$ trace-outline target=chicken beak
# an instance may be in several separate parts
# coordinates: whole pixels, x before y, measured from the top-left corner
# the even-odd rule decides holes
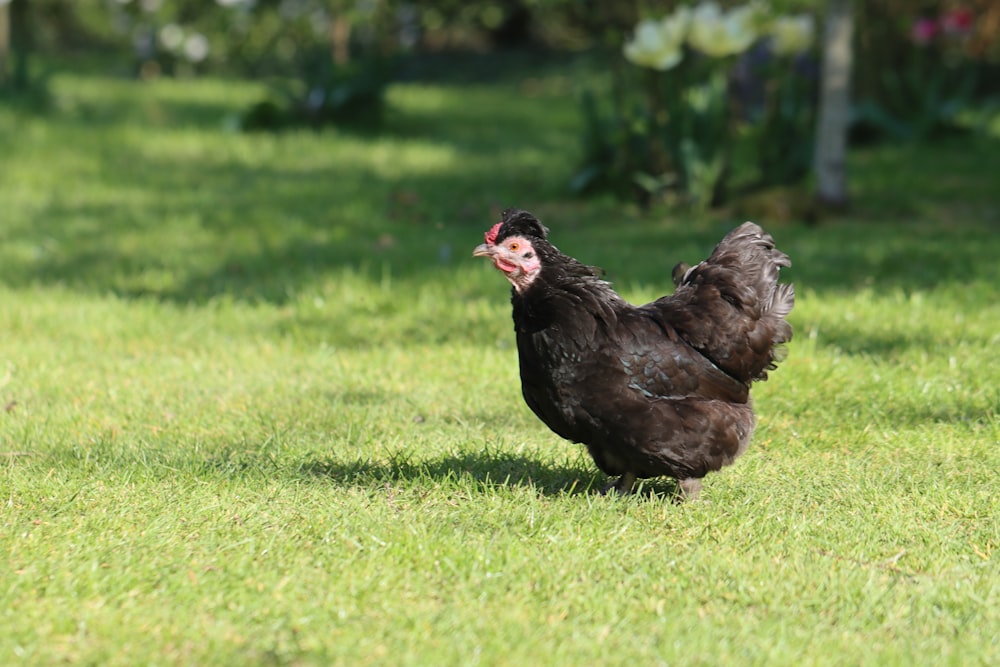
[[[484,243],[475,248],[472,254],[475,257],[491,257],[491,258],[495,255],[496,249],[495,251],[496,246]]]

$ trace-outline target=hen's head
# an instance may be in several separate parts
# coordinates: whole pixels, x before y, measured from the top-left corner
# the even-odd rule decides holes
[[[497,269],[501,271],[519,293],[525,291],[537,277],[542,268],[542,255],[549,246],[546,239],[548,230],[530,213],[517,209],[506,209],[502,215],[502,220],[485,233],[485,242],[474,249],[473,256],[489,257]]]

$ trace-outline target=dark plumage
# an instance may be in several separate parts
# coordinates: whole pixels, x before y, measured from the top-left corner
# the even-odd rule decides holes
[[[534,413],[559,436],[586,445],[599,469],[619,478],[614,488],[623,493],[630,492],[635,479],[667,475],[678,479],[684,496],[696,496],[702,476],[729,464],[747,448],[755,423],[749,393],[753,381],[763,380],[778,361],[778,347],[791,339],[792,331],[785,318],[795,303],[792,284],[778,284],[779,269],[791,263],[759,226],[748,221],[728,234],[707,260],[691,268],[675,268],[676,292],[643,306],[633,306],[616,294],[596,269],[563,254],[546,239],[548,231],[528,212],[508,209],[473,254],[489,257],[513,285],[512,301],[523,396]]]

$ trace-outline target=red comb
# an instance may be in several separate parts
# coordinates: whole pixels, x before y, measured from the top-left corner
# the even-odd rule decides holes
[[[498,222],[485,233],[485,239],[486,243],[491,245],[495,243],[501,223]]]

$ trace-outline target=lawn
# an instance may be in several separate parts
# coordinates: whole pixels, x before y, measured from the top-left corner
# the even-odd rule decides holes
[[[855,207],[849,218],[806,223],[759,219],[791,257],[798,298],[788,360],[755,393],[760,425],[750,449],[734,466],[707,478],[699,503],[671,503],[672,482],[652,480],[633,498],[600,497],[602,478],[580,446],[561,441],[534,418],[520,398],[506,281],[470,254],[502,207],[514,204],[538,212],[562,250],[604,268],[626,298],[641,302],[668,292],[674,262],[699,260],[738,219],[721,214],[700,218],[567,196],[579,139],[572,70],[478,84],[403,83],[390,88],[388,128],[378,135],[331,131],[248,135],[232,131],[232,115],[260,93],[253,85],[214,81],[136,83],[68,73],[52,79],[49,113],[0,106],[0,552],[0,660],[3,664],[636,665],[988,665],[1000,663],[1000,362],[1000,190],[1000,146],[994,138],[872,149],[851,157]]]

